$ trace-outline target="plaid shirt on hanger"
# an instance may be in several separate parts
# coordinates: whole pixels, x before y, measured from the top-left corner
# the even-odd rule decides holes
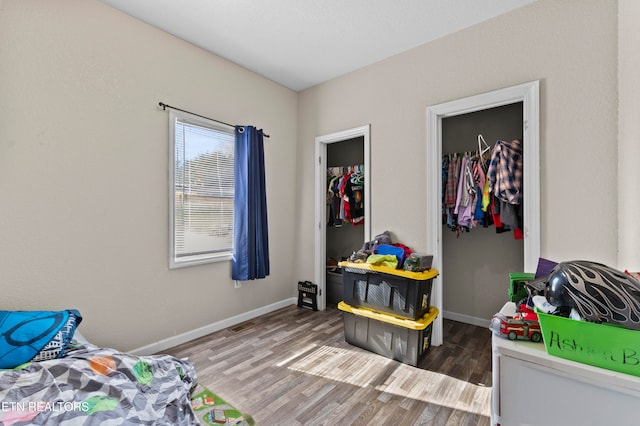
[[[446,182],[445,191],[445,207],[452,208],[456,206],[457,189],[461,163],[460,158],[456,155],[452,155],[449,163],[448,174],[448,178]]]
[[[489,189],[497,198],[510,204],[522,204],[522,185],[523,167],[522,144],[522,140],[514,140],[510,142],[502,141],[497,141],[492,153],[487,175],[489,182]]]

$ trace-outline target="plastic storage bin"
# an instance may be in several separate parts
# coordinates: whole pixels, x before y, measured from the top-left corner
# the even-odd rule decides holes
[[[431,307],[428,313],[418,320],[403,319],[390,315],[376,312],[369,309],[352,307],[344,302],[340,302],[337,307],[344,312],[343,316],[345,340],[350,344],[354,345],[378,354],[410,365],[415,366],[426,356],[430,348],[433,323],[438,314],[437,308]]]
[[[548,354],[562,358],[606,369],[636,376],[640,376],[640,331],[633,330],[614,325],[593,323],[543,313],[537,310],[538,317],[542,332],[544,344]]]
[[[432,280],[439,274],[435,268],[422,272],[415,272],[364,263],[340,262],[339,264],[343,270],[343,299],[345,303],[354,307],[363,307],[390,314],[403,318],[414,320],[421,318],[429,312],[432,287]]]
[[[337,305],[343,298],[343,279],[341,269],[338,269],[339,272],[326,271],[326,299],[327,303],[333,305]]]

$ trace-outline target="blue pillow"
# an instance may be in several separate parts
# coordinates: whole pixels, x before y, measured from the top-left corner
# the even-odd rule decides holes
[[[6,369],[15,367],[31,360],[42,360],[63,357],[74,333],[82,318],[78,310],[63,310],[61,311],[0,311],[0,368]]]

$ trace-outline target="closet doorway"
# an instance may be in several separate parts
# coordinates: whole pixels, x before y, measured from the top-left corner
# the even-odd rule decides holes
[[[494,223],[492,215],[477,209],[477,202],[468,211],[474,218],[475,226],[463,226],[458,224],[450,208],[446,209],[450,221],[442,226],[442,240],[443,252],[442,275],[447,277],[443,290],[443,317],[454,320],[483,327],[489,326],[491,316],[501,308],[505,301],[505,278],[512,272],[524,272],[523,239],[519,239],[519,232],[512,229],[518,228],[518,209],[494,200],[495,205],[502,210],[500,217],[503,222],[512,222],[506,225],[501,222]],[[473,164],[468,170],[476,173],[484,186],[487,161],[490,157],[493,149],[498,140],[508,143],[516,139],[523,140],[523,115],[522,101],[511,104],[449,117],[442,118],[442,141],[443,163],[462,161]],[[449,204],[464,196],[450,192],[447,200]],[[462,169],[458,181],[443,183],[443,188],[449,184],[452,188],[464,175]],[[468,222],[463,218],[465,210],[462,206],[458,217],[464,225]],[[482,190],[476,190],[474,202],[482,198]],[[478,160],[479,152],[484,152],[483,161]],[[488,205],[487,210],[491,211],[492,206]]]
[[[336,302],[341,286],[341,276],[332,275],[331,271],[327,271],[327,261],[328,257],[340,259],[361,248],[363,244],[371,239],[370,228],[370,125],[358,127],[321,136],[315,138],[316,151],[315,192],[316,196],[315,215],[316,230],[315,237],[315,264],[314,283],[318,285],[319,292],[318,299],[318,308],[322,310],[326,309],[329,294],[331,303]],[[348,223],[338,227],[328,225],[327,186],[330,168],[337,169],[353,170],[357,166],[364,179],[364,224],[354,226]]]
[[[427,211],[427,244],[429,252],[434,254],[434,264],[441,274],[435,279],[431,302],[439,309],[441,314],[435,320],[431,344],[441,345],[443,341],[442,321],[443,317],[464,321],[468,319],[464,316],[449,315],[445,308],[443,287],[447,285],[447,258],[443,256],[442,193],[442,161],[443,149],[443,120],[448,118],[520,103],[522,111],[523,165],[523,261],[524,272],[535,272],[540,252],[539,123],[539,82],[535,81],[433,106],[427,109],[427,197],[429,201]],[[504,301],[507,297],[508,276],[504,278]]]

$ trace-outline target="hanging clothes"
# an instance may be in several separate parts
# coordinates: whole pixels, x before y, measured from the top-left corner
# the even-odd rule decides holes
[[[456,205],[453,212],[457,215],[457,221],[459,225],[468,228],[473,227],[472,218],[473,209],[475,202],[475,195],[476,191],[471,164],[471,158],[465,154],[462,159],[460,175],[459,179]]]
[[[354,224],[364,224],[364,174],[360,172],[356,172],[351,175],[345,185],[345,194],[348,198],[351,221]]]
[[[455,207],[456,201],[456,193],[458,185],[458,180],[460,169],[460,158],[456,153],[450,157],[448,172],[448,179],[445,186],[445,207],[450,208]]]
[[[450,160],[449,156],[444,155],[442,159],[442,177],[441,181],[442,185],[441,192],[441,209],[442,223],[445,224],[447,223],[447,209],[445,204],[445,200],[446,188],[448,177],[448,172]]]
[[[501,216],[501,222],[506,229],[514,229],[514,238],[519,239],[523,238],[522,232],[523,222],[522,208],[523,196],[523,149],[521,140],[517,139],[510,142],[502,141],[497,141],[492,153],[489,168],[487,173],[489,181],[489,189],[499,200]]]
[[[341,196],[339,190],[340,176],[329,175],[327,181],[327,220],[328,226],[338,227],[342,225],[342,220],[340,214]]]
[[[522,204],[522,182],[523,170],[522,141],[517,139],[510,142],[501,141],[497,141],[492,152],[491,159],[487,173],[490,184],[489,188],[499,199],[510,204]]]
[[[479,136],[477,152],[456,153],[443,156],[442,167],[442,211],[443,223],[459,236],[463,232],[468,232],[476,226],[486,227],[495,225],[497,234],[513,230],[516,239],[522,238],[522,202],[523,198],[522,183],[523,168],[522,149],[522,141],[518,139],[508,142],[499,140],[492,149]],[[484,156],[490,152],[490,157]]]
[[[364,165],[356,165],[345,167],[332,167],[327,170],[327,226],[339,227],[346,223],[350,223],[353,225],[359,225],[364,224]]]
[[[481,159],[478,159],[474,164],[474,175],[476,186],[476,200],[473,220],[479,223],[484,223],[485,212],[487,209],[483,210],[483,188],[485,185],[486,179]]]

